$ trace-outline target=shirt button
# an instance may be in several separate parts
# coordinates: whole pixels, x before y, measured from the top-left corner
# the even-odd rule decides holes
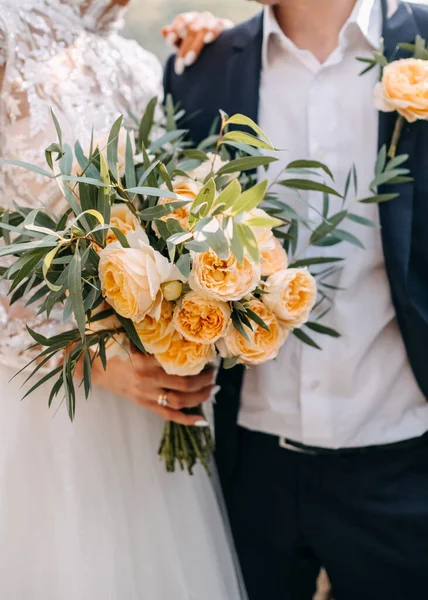
[[[316,391],[320,386],[320,381],[318,380],[314,380],[310,385],[310,387],[312,391]]]

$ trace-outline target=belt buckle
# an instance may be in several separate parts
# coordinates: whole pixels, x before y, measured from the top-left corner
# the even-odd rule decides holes
[[[314,456],[317,455],[317,452],[312,450],[308,449],[301,448],[287,442],[287,438],[280,436],[279,439],[279,446],[282,448],[298,453],[306,455],[310,455]]]
[[[288,443],[286,438],[281,436],[279,438],[279,446],[282,448],[295,452],[299,453],[306,454],[305,450],[292,445]]]

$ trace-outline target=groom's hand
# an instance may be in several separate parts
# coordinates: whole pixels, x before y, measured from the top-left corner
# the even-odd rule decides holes
[[[129,361],[123,361],[118,358],[112,358],[107,363],[107,368],[105,372],[99,360],[94,363],[93,374],[93,382],[97,385],[128,399],[138,405],[146,408],[159,415],[163,418],[183,425],[192,426],[196,424],[202,426],[206,423],[199,416],[183,414],[182,409],[195,407],[200,405],[209,399],[215,387],[215,370],[210,367],[197,376],[182,377],[167,375],[155,358],[137,352],[132,354]],[[159,403],[163,401],[167,401],[167,406]]]

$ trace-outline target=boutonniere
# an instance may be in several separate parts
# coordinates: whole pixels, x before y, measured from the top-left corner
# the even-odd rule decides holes
[[[385,55],[383,47],[374,53],[372,58],[357,58],[368,65],[361,74],[366,73],[378,65],[382,68],[380,78],[374,89],[374,101],[377,109],[383,112],[397,112],[398,114],[388,154],[389,158],[395,158],[397,148],[405,122],[413,123],[419,120],[428,120],[428,51],[426,42],[422,37],[417,36],[414,44],[403,43],[398,45],[398,48],[411,52],[413,57],[388,61]]]

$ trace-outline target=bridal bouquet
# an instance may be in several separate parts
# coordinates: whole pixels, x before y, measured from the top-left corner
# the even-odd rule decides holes
[[[87,398],[91,389],[91,369],[96,359],[105,366],[112,355],[119,354],[127,360],[132,345],[144,353],[153,354],[168,374],[186,376],[198,374],[220,354],[229,368],[235,364],[256,365],[275,358],[291,332],[305,342],[319,347],[302,326],[319,334],[339,335],[318,321],[309,321],[313,305],[326,299],[329,286],[326,279],[341,257],[289,260],[296,248],[299,225],[308,221],[276,197],[266,179],[258,182],[254,170],[266,168],[277,158],[261,153],[274,150],[269,140],[254,122],[242,115],[221,115],[221,130],[195,149],[184,141],[186,131],[177,128],[177,117],[169,104],[164,123],[166,132],[154,141],[154,102],[150,103],[136,133],[123,130],[121,117],[114,124],[107,140],[93,140],[86,150],[77,140],[73,149],[63,143],[60,125],[53,114],[59,139],[46,149],[47,170],[26,163],[0,160],[27,169],[56,182],[65,200],[62,215],[16,206],[15,212],[1,211],[0,229],[5,241],[0,257],[13,256],[12,264],[2,268],[3,276],[10,281],[11,303],[23,297],[48,317],[54,307],[63,309],[64,331],[48,339],[30,328],[29,332],[40,351],[28,379],[47,368],[26,395],[50,380],[52,384],[48,405],[60,394],[65,398],[70,420],[76,415],[76,365],[83,363],[83,387]],[[324,195],[325,219],[312,231],[310,245],[356,241],[337,226],[353,213],[344,208],[339,215],[328,216],[328,195],[345,196],[315,177],[332,176],[327,166],[313,161],[298,161],[289,165],[279,184],[297,191],[314,190]],[[167,423],[159,452],[170,472],[178,463],[190,471],[198,461],[208,468],[213,442],[210,430]],[[327,269],[311,275],[308,268],[328,264]]]

